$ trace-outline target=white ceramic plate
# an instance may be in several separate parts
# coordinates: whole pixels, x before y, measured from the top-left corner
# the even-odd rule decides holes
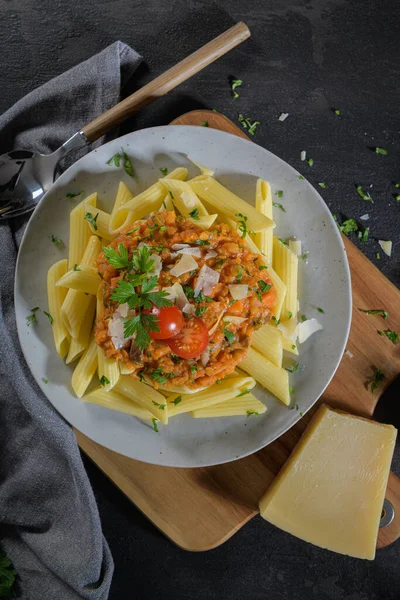
[[[149,463],[179,467],[207,466],[231,461],[257,451],[285,432],[314,404],[330,381],[344,352],[349,330],[351,314],[351,289],[348,262],[340,235],[327,207],[315,189],[290,166],[266,150],[249,141],[213,129],[184,126],[165,126],[138,131],[111,142],[84,157],[63,174],[41,201],[27,227],[18,258],[15,291],[15,304],[19,339],[29,367],[46,396],[66,420],[91,439],[121,454]],[[87,404],[74,397],[70,384],[72,368],[64,363],[55,352],[51,328],[43,313],[38,314],[38,323],[28,328],[26,318],[34,306],[47,310],[46,273],[51,264],[67,256],[67,246],[55,246],[50,239],[52,234],[68,242],[70,210],[86,195],[98,190],[100,208],[110,210],[115,198],[118,182],[122,179],[137,194],[161,176],[159,169],[163,167],[188,166],[192,175],[199,174],[186,159],[187,153],[196,160],[213,168],[218,179],[250,203],[254,203],[256,177],[262,177],[271,182],[273,191],[283,190],[284,194],[280,200],[287,212],[275,210],[277,235],[284,238],[294,235],[303,242],[303,249],[309,253],[308,264],[300,260],[300,314],[318,318],[324,328],[301,346],[300,370],[290,378],[294,389],[294,402],[298,409],[286,407],[262,389],[255,392],[268,408],[267,414],[257,417],[234,417],[223,419],[194,419],[186,414],[171,420],[157,435],[150,425],[130,416],[91,404]],[[106,161],[120,150],[122,146],[129,155],[137,176],[135,182],[120,168],[106,166]],[[71,199],[66,198],[66,193],[84,190],[84,195]],[[322,307],[326,313],[320,315],[315,307]]]

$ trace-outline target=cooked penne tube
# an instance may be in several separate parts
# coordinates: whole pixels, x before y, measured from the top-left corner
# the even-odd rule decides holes
[[[122,375],[114,389],[117,392],[137,403],[147,410],[164,424],[168,424],[168,410],[167,401],[165,397],[153,388],[127,375]]]
[[[84,202],[85,218],[89,216],[88,221],[89,227],[92,233],[107,240],[111,240],[115,237],[110,232],[110,221],[111,215],[103,210],[96,208],[95,210],[91,209],[90,205],[85,200]]]
[[[81,401],[100,405],[107,408],[128,414],[146,420],[150,420],[153,416],[152,414],[137,403],[131,400],[114,390],[106,391],[101,387],[99,387],[83,397]]]
[[[201,175],[208,176],[212,176],[214,175],[214,171],[198,162],[191,157],[189,156],[187,156],[188,160],[194,164],[201,172]]]
[[[272,220],[273,220],[273,213],[272,200],[271,187],[269,183],[262,179],[258,179],[256,186],[256,209],[263,214]],[[259,232],[254,235],[254,240],[261,253],[264,255],[268,263],[272,264],[273,240],[273,229],[269,227]]]
[[[246,359],[239,364],[240,368],[256,379],[259,383],[274,395],[286,405],[290,405],[289,380],[288,373],[285,369],[276,366],[265,358],[255,349],[249,347]]]
[[[128,367],[128,365],[126,363],[120,362],[119,365],[121,375],[128,375],[135,371],[135,367]]]
[[[92,234],[88,222],[85,218],[85,204],[88,206],[96,207],[97,201],[97,192],[89,196],[77,205],[70,213],[70,225],[69,248],[68,268],[72,269],[75,264],[80,264],[81,261],[90,237]]]
[[[91,297],[80,291],[69,289],[66,296],[61,309],[63,321],[72,338],[76,340],[78,338],[81,327],[91,301]],[[80,264],[94,267],[98,256],[101,251],[101,245],[98,236],[91,236],[89,240]],[[78,347],[75,343],[71,352],[76,352]],[[75,270],[82,267],[74,265]]]
[[[282,338],[283,350],[284,350],[291,353],[295,355],[299,354],[296,342],[282,336]]]
[[[268,323],[256,330],[255,329],[251,346],[276,366],[282,367],[283,349],[282,332],[276,328],[276,326]]]
[[[96,295],[99,286],[101,282],[101,279],[97,272],[96,268],[81,264],[79,271],[69,271],[57,282],[56,286],[77,290],[89,294]]]
[[[68,354],[66,359],[66,363],[69,364],[78,358],[88,346],[90,341],[93,324],[95,309],[95,300],[93,296],[87,296],[79,292],[75,292],[78,294],[82,294],[85,299],[88,299],[89,304],[83,318],[81,328],[80,326],[79,332],[76,338],[72,337],[71,338]]]
[[[175,210],[171,197],[169,193],[167,193],[164,199],[160,208],[160,211],[168,210],[169,211],[173,211]]]
[[[94,375],[97,367],[97,349],[98,347],[93,336],[89,345],[80,358],[73,372],[71,384],[74,391],[78,398],[82,398]]]
[[[282,322],[290,319],[297,314],[298,300],[297,292],[298,280],[298,257],[290,250],[288,246],[279,239],[274,236],[273,243],[273,266],[277,274],[286,286],[287,290],[283,303],[280,318]]]
[[[120,375],[120,371],[118,361],[112,358],[106,357],[102,348],[98,347],[98,376],[101,384],[105,391],[111,390],[117,383],[119,379]]]
[[[179,414],[190,412],[198,409],[210,406],[219,402],[233,398],[243,389],[252,389],[256,383],[252,377],[239,376],[234,378],[224,379],[220,385],[216,384],[202,391],[192,394],[181,395],[176,393],[169,396],[168,399],[169,417],[175,416]]]
[[[167,178],[165,178],[159,180],[161,184],[165,186],[170,195],[174,205],[183,217],[188,218],[196,211],[198,216],[207,216],[208,213],[204,206],[189,184],[186,182]]]
[[[57,352],[62,359],[67,354],[69,345],[68,332],[63,322],[61,312],[61,308],[67,292],[68,291],[64,288],[57,287],[57,282],[65,275],[67,267],[67,260],[65,259],[56,263],[50,267],[47,277],[48,305],[50,314],[52,318],[52,327],[55,345]]]
[[[124,215],[124,212],[118,210],[122,207],[130,200],[133,198],[133,194],[122,180],[119,184],[116,199],[114,203],[110,218],[109,231],[115,238],[120,229],[121,229],[129,223],[126,223],[129,212],[127,211]]]
[[[259,415],[265,413],[267,409],[265,405],[260,401],[251,393],[245,393],[247,394],[242,396],[239,394],[233,398],[220,403],[215,404],[211,406],[195,410],[191,412],[191,416],[195,418],[209,418],[235,416],[244,416]]]
[[[215,209],[215,212],[223,212],[227,217],[237,221],[241,219],[236,215],[241,214],[247,218],[246,224],[249,229],[255,231],[260,231],[267,227],[273,227],[274,223],[270,218],[260,213],[253,207],[223,186],[210,176],[205,179],[188,182],[191,187],[196,194],[209,205]]]
[[[188,221],[190,221],[195,225],[204,229],[209,229],[213,224],[217,218],[218,217],[217,213],[212,215],[208,215],[200,216],[195,218],[189,217]]]

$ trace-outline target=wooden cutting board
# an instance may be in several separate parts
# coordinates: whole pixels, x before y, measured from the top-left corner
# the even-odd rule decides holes
[[[227,464],[205,468],[181,469],[155,466],[132,460],[100,446],[76,430],[79,446],[97,465],[165,535],[183,549],[194,551],[213,549],[228,539],[249,520],[258,513],[258,502],[287,458],[315,411],[316,405],[291,429],[273,443],[251,456]],[[400,331],[400,293],[379,271],[345,236],[344,241],[351,269],[353,300],[353,313],[351,330],[347,348],[352,357],[345,353],[336,374],[321,399],[333,407],[339,407],[355,414],[371,417],[380,395],[400,372],[400,347],[394,345],[385,337],[378,335],[377,330],[389,328]],[[227,118],[215,112],[198,110],[188,113],[172,122],[176,125],[203,125],[206,120],[209,126],[246,138],[245,134]],[[391,472],[386,497],[395,508],[395,518],[388,527],[380,529],[377,547],[384,547],[400,537],[400,480]],[[385,373],[383,385],[372,395],[366,384],[371,379],[377,367]],[[380,316],[365,316],[359,308],[370,309],[383,308],[389,312],[389,321],[384,321]]]

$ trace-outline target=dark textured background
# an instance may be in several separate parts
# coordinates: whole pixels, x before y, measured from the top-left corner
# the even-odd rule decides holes
[[[202,107],[215,108],[235,121],[239,112],[261,122],[254,139],[301,171],[321,192],[330,209],[341,219],[369,214],[370,240],[360,247],[394,283],[400,281],[398,253],[400,202],[396,201],[394,182],[400,181],[399,112],[400,6],[398,0],[228,0],[215,3],[195,0],[63,0],[0,0],[0,35],[1,77],[0,112],[5,110],[27,92],[119,39],[136,48],[146,59],[130,88],[134,90],[237,21],[244,20],[251,30],[253,38],[124,125],[122,132],[168,122],[183,112]],[[338,556],[303,543],[256,518],[220,548],[204,554],[190,554],[178,549],[162,536],[88,460],[84,460],[98,501],[105,534],[115,557],[116,569],[111,595],[111,600],[167,598],[180,599],[257,600],[400,600],[400,542],[379,552],[374,563]],[[380,410],[382,417],[395,423],[398,394],[394,393]],[[233,101],[228,84],[230,75],[243,80],[239,100]],[[393,239],[394,245],[392,258],[385,257],[376,239]],[[374,205],[362,200],[355,191],[355,184],[360,184],[373,195]],[[315,160],[312,168],[299,160],[302,149]],[[377,146],[387,148],[388,156],[377,156],[370,148]],[[286,122],[278,122],[280,112],[289,112]],[[399,451],[393,466],[399,475]],[[326,182],[326,191],[317,187],[318,182]],[[340,118],[333,113],[332,106],[341,110]],[[176,497],[176,507],[179,512],[180,496]]]

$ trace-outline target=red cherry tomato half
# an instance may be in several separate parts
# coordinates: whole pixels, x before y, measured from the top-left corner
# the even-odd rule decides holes
[[[202,354],[207,347],[209,338],[207,328],[203,320],[197,317],[194,317],[190,319],[185,319],[184,325],[181,331],[177,335],[172,338],[167,340],[167,343],[175,355],[186,359],[195,358]]]
[[[171,338],[180,332],[184,325],[184,318],[181,310],[176,305],[159,309],[155,306],[150,310],[143,310],[144,313],[157,315],[157,324],[160,331],[149,331],[149,334],[152,339],[166,339]]]

